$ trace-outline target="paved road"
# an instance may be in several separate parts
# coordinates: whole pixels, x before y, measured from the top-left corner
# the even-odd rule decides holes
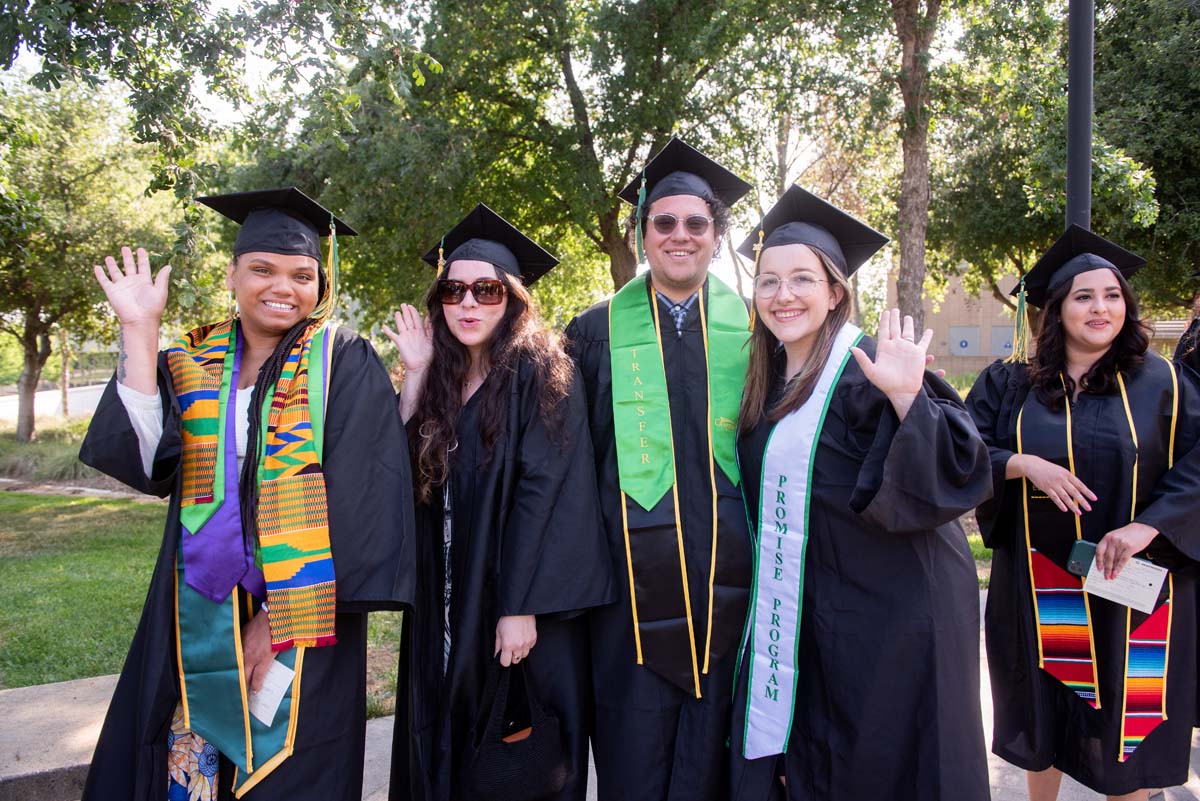
[[[88,416],[93,413],[102,394],[105,384],[99,384],[83,387],[76,387],[69,390],[68,403],[71,418]],[[55,417],[60,415],[61,407],[61,394],[58,389],[42,391],[35,394],[35,417]],[[14,394],[0,396],[0,421],[16,422],[18,413],[18,397]]]

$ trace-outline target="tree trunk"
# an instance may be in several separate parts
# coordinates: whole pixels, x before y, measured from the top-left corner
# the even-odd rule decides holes
[[[68,339],[68,333],[65,328],[59,328],[59,339],[61,366],[60,373],[60,386],[61,402],[60,415],[64,420],[69,419],[70,360],[71,356]]]
[[[918,332],[924,329],[923,284],[925,273],[925,247],[929,199],[928,131],[929,127],[929,50],[936,28],[941,0],[926,0],[925,14],[921,14],[921,0],[892,0],[893,17],[901,47],[901,67],[898,80],[904,106],[901,129],[903,165],[898,213],[898,242],[900,254],[900,269],[897,284],[897,301],[902,314],[912,316]]]
[[[37,318],[28,318],[22,339],[23,361],[23,369],[18,381],[18,411],[17,436],[18,440],[28,442],[35,438],[35,395],[43,368],[52,351],[48,332],[35,327]]]
[[[602,239],[601,248],[610,258],[610,272],[615,290],[619,290],[636,275],[637,259],[627,238],[621,233],[620,207],[609,209],[599,221]]]

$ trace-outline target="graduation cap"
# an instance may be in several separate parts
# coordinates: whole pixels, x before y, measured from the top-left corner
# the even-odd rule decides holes
[[[1147,263],[1145,259],[1078,225],[1072,224],[1046,252],[1012,290],[1009,295],[1018,296],[1023,289],[1026,294],[1028,303],[1041,309],[1052,291],[1082,273],[1097,269],[1111,269],[1128,279]]]
[[[355,236],[358,232],[295,187],[196,197],[197,201],[213,209],[241,226],[235,241],[233,253],[235,259],[244,253],[257,252],[310,256],[321,264],[320,239],[332,233],[326,268],[319,271],[320,285],[320,298],[310,317],[323,320],[330,316],[336,301],[337,276],[339,263],[336,235]]]
[[[663,197],[678,195],[692,195],[708,201],[718,199],[727,206],[731,206],[751,189],[751,185],[721,165],[673,135],[667,144],[646,163],[640,174],[618,193],[618,197],[637,207],[637,253],[640,262],[642,255],[642,218],[645,210],[655,201]]]
[[[306,255],[321,261],[320,238],[328,235],[332,227],[341,236],[355,236],[358,232],[295,187],[197,197],[196,200],[241,225],[234,246],[234,258],[248,252],[266,252],[287,255]]]
[[[1026,361],[1028,356],[1028,330],[1026,304],[1043,309],[1049,295],[1056,289],[1080,274],[1098,269],[1109,269],[1129,279],[1146,263],[1145,259],[1076,224],[1072,223],[1010,292],[1017,300],[1016,328],[1010,361]]]
[[[794,183],[765,215],[756,228],[736,250],[757,264],[762,250],[777,246],[792,244],[803,244],[817,249],[826,255],[847,278],[889,241],[888,237]]]
[[[727,169],[677,137],[672,137],[670,141],[646,163],[640,174],[618,193],[618,197],[633,205],[647,206],[659,198],[674,195],[693,195],[706,200],[719,199],[727,206],[731,206],[752,189],[751,185]],[[646,194],[639,204],[641,189],[644,184]]]
[[[444,266],[458,260],[477,260],[487,262],[522,280],[528,287],[558,264],[559,260],[526,236],[505,219],[481,202],[441,239],[440,243],[422,257],[423,261],[437,268],[440,275]]]

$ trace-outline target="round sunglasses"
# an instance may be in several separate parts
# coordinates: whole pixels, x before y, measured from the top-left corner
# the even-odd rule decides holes
[[[503,300],[507,291],[504,285],[499,279],[480,278],[469,284],[459,280],[447,279],[439,279],[436,283],[436,296],[441,303],[447,305],[456,305],[462,302],[468,289],[478,304],[485,305],[499,305]]]
[[[680,220],[679,216],[669,213],[652,214],[648,218],[657,233],[664,235],[670,235],[675,231]],[[683,218],[685,229],[689,235],[698,236],[705,234],[712,223],[713,218],[700,214],[690,214]]]

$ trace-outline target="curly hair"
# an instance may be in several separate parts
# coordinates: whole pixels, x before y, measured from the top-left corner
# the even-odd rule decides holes
[[[522,282],[499,268],[496,276],[506,287],[507,307],[491,338],[486,357],[489,378],[478,391],[482,394],[479,418],[486,461],[490,460],[504,421],[509,389],[522,362],[532,367],[540,415],[555,437],[564,431],[559,407],[572,387],[573,364],[539,316],[533,298]],[[446,483],[458,437],[456,426],[462,407],[462,389],[471,364],[467,348],[450,332],[434,283],[427,292],[425,303],[433,334],[433,368],[428,373],[412,419],[407,427],[411,453],[415,455],[414,485],[419,501],[428,504],[434,489]]]
[[[1075,394],[1075,381],[1066,373],[1066,336],[1062,323],[1062,305],[1072,289],[1073,281],[1066,281],[1049,294],[1044,309],[1034,355],[1030,360],[1029,371],[1030,382],[1040,401],[1055,412],[1061,408],[1065,399]],[[1150,327],[1140,319],[1136,299],[1126,279],[1116,271],[1112,271],[1116,277],[1125,302],[1125,322],[1108,349],[1080,379],[1080,387],[1092,394],[1110,394],[1117,391],[1117,372],[1129,372],[1143,363],[1150,341]]]

